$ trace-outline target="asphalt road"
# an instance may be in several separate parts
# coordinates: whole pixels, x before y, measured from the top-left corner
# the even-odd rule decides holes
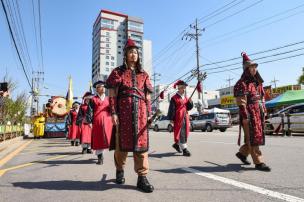
[[[113,152],[105,151],[105,164],[101,166],[95,165],[96,157],[92,154],[81,155],[81,147],[72,147],[66,139],[54,139],[26,140],[31,142],[10,160],[0,167],[0,201],[8,202],[13,201],[125,201],[265,201],[304,201],[304,137],[267,137],[265,146],[261,147],[266,162],[273,170],[268,173],[255,170],[253,165],[247,166],[241,164],[235,155],[238,149],[236,142],[238,133],[237,128],[233,128],[224,133],[215,131],[211,133],[192,132],[188,142],[191,157],[183,157],[172,149],[173,133],[164,132],[156,132],[150,131],[150,147],[149,156],[150,170],[148,178],[155,188],[154,192],[149,194],[140,192],[136,188],[137,177],[133,169],[132,153],[130,153],[125,171],[126,185],[118,185],[114,184],[115,174],[115,168],[113,158]]]

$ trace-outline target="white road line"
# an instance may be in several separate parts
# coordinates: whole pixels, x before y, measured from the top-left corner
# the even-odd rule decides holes
[[[222,177],[208,173],[200,171],[195,169],[189,168],[181,168],[184,170],[207,178],[212,179],[216,181],[220,181],[220,182],[244,189],[245,189],[258,193],[271,197],[279,199],[290,202],[304,202],[304,199],[289,195],[273,191],[269,190],[259,187],[245,183]]]
[[[222,142],[214,141],[199,141],[202,142],[207,143],[220,144],[224,144],[233,145],[237,145],[237,142],[233,143]]]

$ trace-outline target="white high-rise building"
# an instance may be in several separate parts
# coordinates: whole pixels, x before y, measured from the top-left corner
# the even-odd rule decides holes
[[[133,17],[120,13],[110,11],[106,10],[101,10],[93,26],[92,43],[93,43],[92,52],[92,81],[93,83],[98,80],[106,80],[111,71],[118,66],[122,65],[123,61],[123,49],[128,38],[130,38],[135,41],[136,44],[139,48],[139,53],[143,67],[149,74],[152,72],[152,42],[150,41],[143,40],[144,30],[143,28],[144,24],[142,19],[137,17]]]

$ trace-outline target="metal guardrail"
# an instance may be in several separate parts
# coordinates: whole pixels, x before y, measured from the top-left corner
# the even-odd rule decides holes
[[[276,129],[278,128],[272,128],[272,124],[268,122],[266,122],[265,126],[265,130],[266,134],[281,134],[285,136],[291,136],[293,132],[294,133],[304,133],[304,122],[295,122],[290,120],[292,116],[293,117],[303,117],[303,121],[304,119],[304,114],[287,114],[285,115],[283,114],[279,117],[281,117],[281,121],[279,130]],[[291,126],[297,125],[301,125],[299,124],[303,124],[303,127],[300,128],[300,127],[295,128]]]
[[[18,137],[23,135],[24,128],[23,126],[15,125],[0,125],[0,142],[2,142],[9,139],[14,139],[12,138]]]

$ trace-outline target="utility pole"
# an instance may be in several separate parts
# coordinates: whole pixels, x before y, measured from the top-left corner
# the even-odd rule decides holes
[[[193,33],[187,32],[183,35],[182,40],[187,40],[192,41],[190,40],[194,39],[196,43],[196,54],[197,68],[196,72],[197,76],[197,80],[200,81],[204,80],[205,76],[200,72],[200,67],[199,58],[200,54],[199,41],[199,36],[201,36],[201,31],[205,31],[205,29],[199,29],[198,21],[196,18],[195,23],[195,25],[190,24],[190,28],[193,29],[194,29],[195,32]],[[198,91],[198,98],[200,101],[200,94]],[[202,98],[203,100],[203,96],[202,94]]]
[[[274,80],[271,81],[272,84],[273,82],[276,90],[277,86],[278,85],[276,85],[279,80],[276,80],[274,76]]]
[[[156,98],[156,81],[157,81],[161,80],[158,78],[162,75],[159,73],[155,73],[157,72],[153,73],[152,78],[153,76],[153,85],[154,87],[153,100],[157,99]],[[154,102],[153,105],[154,105],[154,109],[156,109],[158,102]]]
[[[44,72],[40,71],[33,71],[32,74],[32,96],[31,113],[34,108],[33,102],[36,102],[36,111],[37,115],[39,111],[39,96],[38,98],[40,91],[40,82],[43,82],[44,80]]]
[[[229,88],[229,93],[232,94],[233,94],[231,88],[231,81],[235,78],[230,78],[230,74],[228,79],[225,80],[228,82]]]

